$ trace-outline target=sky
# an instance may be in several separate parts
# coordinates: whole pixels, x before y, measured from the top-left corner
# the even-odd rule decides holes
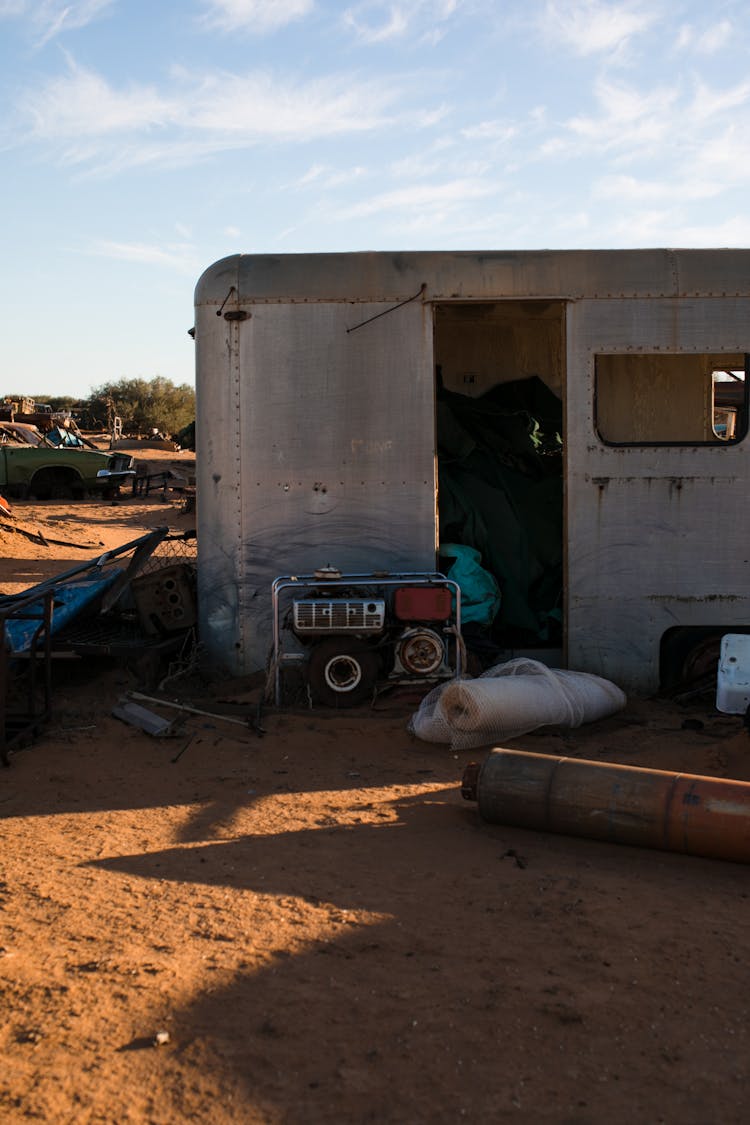
[[[739,0],[353,0],[0,0],[0,201],[2,205],[0,394],[87,396],[95,387],[124,378],[166,377],[177,384],[194,382],[193,291],[201,272],[225,254],[329,251],[750,246],[750,76],[750,4]]]

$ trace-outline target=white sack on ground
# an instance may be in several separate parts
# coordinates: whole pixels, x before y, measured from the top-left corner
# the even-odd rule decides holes
[[[408,724],[410,732],[427,741],[450,742],[452,749],[469,749],[495,742],[499,743],[546,725],[573,727],[611,715],[626,705],[626,695],[612,682],[589,673],[552,669],[537,661],[520,658],[490,669],[477,679],[462,679],[441,685],[426,696]]]

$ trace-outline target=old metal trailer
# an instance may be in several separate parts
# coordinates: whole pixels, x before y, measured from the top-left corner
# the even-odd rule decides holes
[[[652,692],[712,633],[750,629],[750,559],[746,374],[750,349],[750,250],[651,250],[629,251],[429,252],[230,256],[209,267],[196,286],[198,589],[201,635],[210,653],[235,674],[265,668],[273,640],[273,580],[332,566],[344,574],[444,571],[440,541],[476,545],[500,586],[502,606],[494,625],[476,630],[476,640],[497,654],[546,649],[552,662],[606,676],[630,691]]]

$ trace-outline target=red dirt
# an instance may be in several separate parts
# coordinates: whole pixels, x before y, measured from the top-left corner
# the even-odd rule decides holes
[[[192,716],[175,739],[154,739],[110,716],[113,704],[134,682],[122,667],[83,661],[54,666],[54,718],[43,737],[0,773],[0,984],[4,1017],[0,1031],[0,1117],[5,1121],[139,1123],[544,1122],[622,1125],[629,1122],[744,1123],[748,1116],[748,989],[750,917],[748,869],[744,865],[484,824],[458,791],[464,765],[480,755],[415,741],[405,729],[415,698],[383,697],[375,710],[263,713],[264,735],[214,718]],[[681,708],[666,702],[632,700],[624,713],[573,732],[543,731],[514,741],[519,748],[750,780],[750,744],[739,719],[719,715],[706,701]],[[158,523],[186,526],[177,504],[126,498],[117,504],[15,505],[16,518],[55,537],[119,544]],[[87,556],[5,534],[0,589],[22,588]],[[196,685],[192,701],[208,710],[219,701],[242,703],[253,716],[259,692],[244,681]],[[682,729],[686,717],[704,723],[700,729]]]

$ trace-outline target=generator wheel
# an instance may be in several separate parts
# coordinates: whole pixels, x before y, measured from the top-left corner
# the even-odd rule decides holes
[[[355,707],[371,698],[376,684],[379,668],[378,654],[363,641],[353,638],[339,637],[327,639],[315,645],[311,651],[308,666],[308,678],[313,698],[323,705],[338,708]]]

